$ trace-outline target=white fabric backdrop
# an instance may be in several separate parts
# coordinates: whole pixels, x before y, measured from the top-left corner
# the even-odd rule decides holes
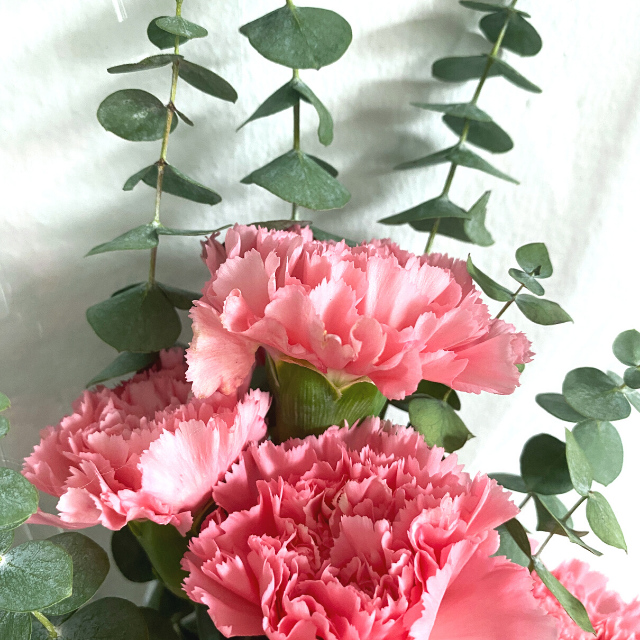
[[[158,157],[159,143],[129,143],[103,131],[94,115],[100,100],[119,88],[144,88],[167,100],[169,69],[112,77],[104,69],[155,53],[144,33],[150,18],[174,12],[171,0],[123,0],[129,19],[118,23],[111,0],[50,2],[27,0],[2,6],[5,23],[22,26],[4,31],[0,165],[3,198],[0,232],[0,389],[12,398],[12,432],[1,445],[10,464],[16,465],[32,449],[40,428],[59,421],[86,381],[113,359],[114,351],[97,339],[84,319],[85,309],[125,284],[145,277],[148,258],[145,251],[81,258],[88,249],[152,218],[153,192],[143,185],[130,194],[119,190],[126,178]],[[562,438],[565,424],[547,415],[533,403],[536,393],[559,390],[565,373],[576,366],[616,367],[609,345],[619,331],[640,326],[637,284],[639,223],[636,200],[640,153],[640,3],[620,0],[613,7],[596,0],[569,2],[521,0],[546,42],[540,55],[530,60],[507,54],[506,59],[545,90],[541,95],[528,94],[499,79],[489,80],[479,103],[514,137],[516,149],[491,161],[523,182],[519,187],[462,168],[451,189],[454,200],[468,207],[487,188],[493,189],[488,221],[497,243],[491,249],[471,248],[476,263],[492,275],[504,278],[516,247],[531,241],[546,241],[556,269],[547,294],[568,309],[576,324],[545,328],[532,325],[514,309],[506,316],[531,336],[538,357],[523,376],[523,386],[511,397],[464,397],[463,419],[478,436],[460,455],[476,471],[517,471],[519,450],[530,435],[543,430]],[[354,27],[354,43],[342,60],[328,68],[301,74],[334,113],[336,140],[327,151],[315,139],[316,116],[304,109],[303,147],[336,165],[353,198],[343,211],[310,215],[327,229],[358,239],[390,235],[408,250],[421,251],[427,238],[404,228],[384,228],[375,221],[438,194],[447,168],[391,173],[391,166],[449,145],[454,138],[436,116],[408,106],[411,101],[443,102],[469,99],[474,86],[441,84],[430,77],[431,62],[440,57],[488,51],[476,27],[480,14],[463,9],[453,0],[349,0],[317,0],[314,5],[339,10]],[[170,140],[169,160],[190,175],[221,192],[225,201],[214,209],[165,196],[162,219],[170,225],[197,228],[286,216],[289,208],[260,188],[241,185],[238,180],[290,148],[291,113],[254,123],[236,135],[235,129],[291,72],[261,58],[237,31],[239,26],[279,6],[274,0],[223,2],[185,0],[183,13],[208,28],[211,37],[185,45],[184,54],[231,80],[241,97],[235,106],[209,98],[181,82],[176,104],[197,123],[193,130],[182,124]],[[603,559],[588,558],[627,596],[636,595],[640,560],[637,476],[640,419],[637,413],[619,425],[627,452],[627,465],[620,478],[606,491],[627,536],[629,555],[609,548]],[[160,248],[158,273],[161,281],[198,290],[207,274],[198,259],[198,239],[167,239]],[[582,550],[558,539],[544,553],[550,565]],[[470,247],[438,237],[435,248],[465,258]],[[113,576],[107,591],[121,594],[129,587]]]

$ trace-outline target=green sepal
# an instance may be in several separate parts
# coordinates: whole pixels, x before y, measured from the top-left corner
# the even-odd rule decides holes
[[[569,405],[587,417],[597,420],[615,421],[627,418],[631,411],[628,400],[612,378],[598,369],[587,367],[571,370],[564,379],[562,391]]]
[[[159,286],[155,285],[150,287],[143,282],[129,288],[124,291],[90,307],[86,312],[87,320],[98,336],[105,342],[119,351],[126,351],[138,353],[148,353],[160,351],[173,345],[179,336],[181,329],[181,323],[173,305]]]
[[[584,420],[574,427],[573,434],[588,460],[593,473],[593,479],[606,487],[617,478],[622,470],[624,457],[623,444],[617,429],[608,421]]]
[[[520,493],[528,493],[528,489],[521,476],[507,473],[490,473],[488,476],[506,489]]]
[[[480,22],[480,29],[490,42],[495,43],[503,29],[506,19],[509,18],[509,23],[501,43],[502,47],[519,55],[528,57],[537,55],[542,47],[542,39],[534,27],[521,15],[515,12],[504,10],[483,17]]]
[[[38,507],[39,496],[35,487],[18,472],[8,468],[0,467],[0,530],[15,529],[35,513]]]
[[[529,540],[526,531],[520,522],[514,518],[501,525],[497,528],[500,538],[500,546],[494,557],[504,556],[511,561],[528,569],[531,561],[531,549]]]
[[[138,540],[129,527],[125,527],[120,530],[113,532],[111,540],[111,549],[112,555],[117,567],[125,578],[131,582],[140,583],[145,583],[154,580],[153,567],[145,551]]]
[[[113,251],[132,250],[145,250],[158,246],[159,241],[157,231],[153,224],[145,224],[137,227],[128,231],[111,241],[95,246],[87,253],[85,257]]]
[[[186,20],[180,16],[170,16],[155,19],[155,23],[158,28],[174,36],[191,39],[207,37],[208,33],[206,29],[196,24]]]
[[[292,150],[274,160],[267,165],[253,172],[240,182],[247,184],[256,184],[284,200],[314,210],[326,210],[342,208],[349,200],[351,196],[345,188],[313,159],[301,151]]]
[[[603,495],[598,492],[592,492],[588,495],[586,513],[587,519],[595,535],[606,544],[627,551],[627,547],[623,532],[613,511],[609,503]]]
[[[456,391],[446,385],[426,380],[421,380],[416,391],[402,400],[391,400],[390,403],[394,406],[404,411],[409,411],[409,404],[412,400],[422,398],[428,398],[442,400],[447,396],[447,402],[454,410],[459,411],[461,407],[460,399]]]
[[[125,351],[118,355],[116,359],[87,383],[86,387],[88,388],[101,383],[130,373],[137,372],[150,366],[158,359],[158,353],[133,353]]]
[[[137,63],[123,64],[108,68],[107,72],[111,74],[121,74],[161,68],[169,65],[176,61],[183,59],[183,56],[175,54],[159,54],[148,57]]]
[[[192,86],[202,92],[225,101],[235,103],[238,98],[237,93],[230,83],[215,73],[206,68],[183,59],[178,66],[178,71],[179,77]]]
[[[167,107],[157,98],[148,92],[137,89],[124,89],[109,95],[100,105],[97,112],[97,118],[104,129],[124,139],[131,141],[153,141],[162,139],[165,133],[167,117]],[[175,129],[179,121],[175,117],[172,121],[171,132]]]
[[[566,458],[566,444],[551,435],[542,433],[534,436],[526,442],[520,457],[520,466],[521,476],[530,492],[545,495],[556,495],[566,493],[573,488]]]
[[[536,279],[523,271],[518,269],[510,268],[508,274],[515,280],[537,296],[542,296],[545,294],[545,290]]]
[[[580,422],[586,419],[586,415],[585,417],[570,406],[562,394],[552,393],[538,394],[535,398],[537,404],[550,414],[559,419],[564,421],[576,423]]]
[[[473,104],[469,103],[454,103],[450,104],[434,103],[409,103],[413,106],[426,110],[443,113],[461,119],[466,119],[481,122],[489,123],[493,120],[488,114]]]
[[[553,267],[545,243],[531,243],[517,248],[515,256],[518,263],[524,272],[533,277],[543,279],[549,278],[553,273]]]
[[[418,398],[410,401],[408,408],[411,425],[422,435],[428,445],[442,447],[448,454],[461,449],[468,440],[474,437],[452,407],[447,403],[434,398]]]
[[[495,300],[505,302],[512,300],[515,294],[495,281],[475,266],[472,261],[470,254],[467,260],[467,271],[486,295]]]
[[[293,69],[318,69],[336,62],[347,51],[352,39],[352,31],[348,22],[335,12],[317,8],[301,8],[288,4],[241,27],[239,32],[247,37],[250,43],[262,56],[271,61]]]
[[[583,496],[587,496],[590,492],[593,480],[593,472],[589,461],[585,453],[577,440],[569,429],[565,428],[566,452],[568,467],[574,488],[579,495]]]
[[[161,50],[167,49],[175,47],[176,37],[168,32],[161,29],[155,24],[157,20],[168,17],[169,16],[162,16],[153,19],[149,24],[147,28],[147,36],[151,43]],[[189,41],[192,38],[186,37],[179,37],[179,44],[181,45]]]
[[[467,122],[469,122],[468,132],[466,138],[469,143],[493,153],[504,153],[510,151],[514,145],[513,141],[509,135],[498,125],[492,121],[489,122],[467,119],[452,115],[444,114],[443,121],[456,135],[461,135],[465,127]]]
[[[554,325],[569,322],[573,322],[571,316],[556,303],[545,299],[540,299],[527,294],[518,294],[515,299],[516,304],[520,310],[528,319],[537,324],[544,325]]]
[[[345,242],[346,245],[350,247],[357,247],[360,243],[343,237],[340,235],[334,234],[320,229],[314,225],[311,225],[311,229],[315,240],[326,241]]]

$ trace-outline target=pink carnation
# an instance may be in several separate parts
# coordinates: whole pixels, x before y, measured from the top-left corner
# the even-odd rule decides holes
[[[206,396],[218,389],[229,394],[243,381],[254,363],[256,350],[263,345],[273,358],[305,361],[340,384],[366,376],[389,398],[400,399],[414,392],[422,379],[443,383],[461,391],[477,393],[483,390],[501,394],[513,393],[520,377],[516,364],[531,361],[530,342],[503,320],[492,319],[463,262],[437,254],[417,256],[401,250],[389,241],[377,241],[352,248],[343,243],[313,241],[310,228],[274,232],[259,227],[237,225],[227,231],[224,247],[212,237],[205,248],[207,264],[212,276],[192,310],[194,339],[187,355],[189,365],[188,378],[193,381],[195,395]]]
[[[259,391],[252,391],[239,403],[237,395],[225,396],[218,393],[205,400],[191,399],[191,385],[186,381],[183,349],[161,352],[159,364],[113,389],[100,387],[95,391],[87,391],[75,402],[73,414],[64,418],[58,426],[43,429],[40,443],[25,461],[23,473],[39,490],[60,497],[58,504],[59,517],[39,512],[30,521],[38,524],[49,524],[66,528],[82,528],[100,524],[117,531],[131,520],[148,519],[160,524],[173,524],[184,534],[191,526],[193,513],[211,498],[211,489],[237,458],[247,442],[261,439],[266,433],[264,418],[269,405],[269,395]]]
[[[571,560],[560,565],[553,573],[560,582],[584,604],[597,636],[582,630],[573,622],[555,598],[536,575],[534,594],[540,601],[545,610],[556,620],[559,632],[559,640],[640,640],[640,600],[637,599],[630,603],[626,604],[617,593],[606,589],[608,579],[603,575],[590,569],[586,563],[578,560]]]
[[[183,587],[193,601],[206,605],[217,628],[226,636],[266,634],[271,640],[405,640],[555,640],[555,626],[533,597],[529,571],[500,557],[491,557],[500,544],[494,528],[519,512],[505,491],[484,474],[473,479],[460,468],[454,455],[443,458],[443,449],[430,449],[416,431],[370,418],[354,429],[333,427],[320,436],[286,442],[278,446],[269,441],[249,447],[223,481],[213,489],[218,506],[182,561],[189,574]]]

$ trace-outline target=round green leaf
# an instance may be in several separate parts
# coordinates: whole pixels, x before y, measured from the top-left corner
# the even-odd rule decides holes
[[[492,279],[474,265],[470,255],[469,256],[467,262],[467,271],[486,295],[495,300],[505,302],[512,300],[515,293],[513,293]]]
[[[502,153],[510,151],[513,147],[513,141],[509,135],[498,125],[494,121],[486,122],[471,120],[448,114],[444,114],[443,119],[444,123],[457,135],[461,135],[467,122],[470,122],[466,139],[469,143],[494,153]]]
[[[583,421],[585,417],[573,409],[566,401],[562,394],[552,393],[546,393],[544,394],[538,394],[535,399],[539,406],[555,417],[568,422],[577,423]]]
[[[153,568],[146,553],[135,536],[128,527],[125,527],[118,531],[114,531],[111,540],[111,549],[114,560],[119,570],[126,579],[138,583],[144,583],[154,580]]]
[[[488,475],[506,489],[520,493],[529,493],[526,485],[521,477],[517,475],[505,473],[493,473]]]
[[[636,389],[640,388],[640,367],[631,367],[626,369],[624,373],[624,381],[626,385],[632,389]]]
[[[228,82],[218,75],[202,66],[184,60],[180,62],[178,69],[179,76],[186,82],[202,92],[217,98],[234,103],[238,100],[238,96],[235,90]]]
[[[175,36],[162,29],[157,26],[156,21],[168,17],[166,16],[161,16],[161,17],[153,19],[148,26],[147,32],[148,39],[157,47],[162,50],[170,48],[174,48],[176,39]],[[191,39],[183,36],[179,38],[179,44],[181,45]]]
[[[527,294],[518,294],[515,299],[516,304],[520,310],[528,319],[537,324],[544,325],[553,325],[568,322],[572,322],[572,318],[555,302],[544,299],[540,299]]]
[[[451,202],[448,197],[443,195],[423,203],[406,211],[390,216],[379,221],[380,223],[388,225],[398,225],[406,223],[414,223],[420,221],[427,220],[451,218],[451,217],[468,219],[469,215],[465,210]]]
[[[7,435],[10,429],[10,421],[4,416],[0,416],[0,438],[1,438]]]
[[[39,498],[36,488],[19,473],[11,469],[1,467],[0,472],[0,528],[15,528],[24,522],[37,510]]]
[[[9,529],[7,530],[0,531],[0,555],[4,553],[9,550],[13,543],[14,537],[14,529]]]
[[[3,555],[0,564],[0,609],[17,612],[28,612],[48,607],[70,596],[72,592],[72,579],[73,571],[71,558],[66,551],[56,544],[46,540],[28,542],[12,549]]]
[[[168,109],[156,97],[145,91],[137,89],[124,89],[116,92],[107,97],[99,106],[97,116],[100,123],[105,129],[124,139],[131,141],[154,141],[163,138],[166,126]],[[178,118],[172,118],[172,132],[178,124]]]
[[[174,36],[191,39],[207,37],[208,33],[206,29],[194,23],[190,22],[179,16],[171,16],[169,17],[161,17],[156,19],[155,23],[158,28]]]
[[[27,613],[21,613],[2,611],[0,609],[0,638],[8,640],[30,640],[32,632],[31,614]]]
[[[520,460],[521,475],[529,491],[545,495],[551,495],[562,494],[570,491],[573,487],[567,464],[565,443],[548,434],[538,434],[527,441],[523,449]]]
[[[411,425],[424,437],[428,445],[442,447],[449,453],[460,449],[473,436],[456,412],[448,403],[432,398],[419,398],[411,401],[408,408]]]
[[[535,28],[525,19],[517,13],[511,13],[507,30],[502,41],[502,47],[522,56],[536,56],[542,48],[542,40]],[[480,22],[480,29],[491,43],[495,43],[499,36],[510,13],[506,11],[500,11],[483,17]]]
[[[524,286],[533,293],[538,296],[544,295],[545,291],[544,289],[535,278],[520,270],[511,268],[508,273],[511,277]]]
[[[588,522],[596,536],[608,545],[627,551],[626,542],[622,531],[615,515],[610,505],[604,496],[597,492],[593,492],[588,496],[586,513]]]
[[[157,353],[137,353],[123,352],[109,365],[87,383],[87,388],[112,379],[123,376],[129,373],[137,372],[153,364],[157,359]]]
[[[146,250],[158,246],[158,235],[155,227],[151,224],[145,224],[128,231],[111,241],[95,246],[87,253],[85,257],[113,251],[130,250]]]
[[[593,479],[603,485],[608,485],[618,477],[622,469],[624,456],[623,445],[619,434],[615,427],[609,422],[601,422],[594,420],[584,420],[573,428],[573,435],[588,459],[593,472]]]
[[[563,383],[563,394],[569,404],[575,409],[587,417],[599,420],[613,421],[627,418],[630,414],[631,410],[628,400],[615,382],[603,372],[594,368],[585,367],[576,369],[568,373]]]
[[[593,472],[588,459],[585,453],[571,431],[565,428],[567,462],[572,482],[575,489],[580,496],[588,496],[593,480]]]
[[[529,275],[539,278],[549,278],[553,273],[553,268],[545,243],[531,243],[522,246],[517,249],[515,256],[520,267]]]
[[[352,39],[352,31],[348,22],[335,12],[317,8],[301,8],[289,4],[241,27],[240,32],[248,38],[252,46],[264,57],[279,64],[295,69],[318,69],[336,62],[347,51]]]
[[[4,394],[0,392],[0,412],[4,411],[10,407],[11,405],[9,398]]]
[[[88,322],[103,341],[120,351],[147,353],[158,351],[172,346],[180,335],[181,327],[180,320],[172,304],[158,286],[149,287],[145,284],[139,284],[89,308],[86,313]]]
[[[635,367],[640,365],[640,332],[634,329],[623,332],[617,336],[613,344],[613,352],[617,359],[625,365]]]
[[[66,532],[47,539],[63,548],[72,557],[73,567],[73,583],[72,596],[42,611],[47,617],[67,614],[77,609],[93,597],[106,578],[110,567],[107,553],[96,543],[88,537],[76,532]]]
[[[148,57],[137,63],[125,64],[112,67],[106,70],[111,74],[118,74],[142,71],[147,70],[161,68],[173,63],[174,62],[183,59],[183,56],[172,54],[160,54]]]
[[[487,113],[480,109],[476,105],[469,103],[454,103],[450,104],[432,103],[411,103],[411,105],[425,110],[444,113],[458,118],[472,120],[487,123],[493,121]]]

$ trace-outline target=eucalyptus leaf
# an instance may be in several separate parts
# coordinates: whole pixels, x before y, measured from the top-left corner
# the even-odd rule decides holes
[[[333,177],[336,178],[338,177],[339,173],[337,169],[327,162],[313,155],[307,154],[309,158],[315,162],[328,173]]]
[[[97,116],[100,123],[105,129],[124,139],[131,141],[153,141],[162,139],[165,133],[168,110],[158,98],[145,91],[137,89],[124,89],[109,95],[99,106]],[[173,118],[171,132],[177,127],[178,120]]]
[[[531,243],[522,246],[517,249],[515,256],[520,267],[529,275],[538,278],[544,279],[550,277],[553,273],[553,268],[545,243]]]
[[[576,369],[568,373],[563,383],[563,394],[569,405],[587,417],[592,419],[613,421],[627,418],[631,411],[628,400],[615,382],[603,372],[595,368],[586,367]]]
[[[214,229],[197,230],[185,229],[171,228],[160,225],[157,229],[157,233],[161,235],[178,236],[193,237],[217,233],[232,226],[230,223],[221,227]]]
[[[0,438],[4,437],[9,433],[10,429],[10,421],[4,416],[0,416]]]
[[[347,51],[352,39],[352,31],[348,22],[335,12],[316,8],[300,8],[288,3],[287,5],[241,27],[240,32],[249,39],[250,44],[264,57],[271,61],[293,69],[318,69],[336,62]]]
[[[505,302],[509,301],[513,299],[514,293],[510,291],[495,281],[475,266],[472,261],[470,254],[467,261],[467,271],[486,295],[495,300]]]
[[[520,463],[521,475],[529,491],[544,495],[554,495],[566,493],[573,488],[566,458],[566,444],[551,435],[542,433],[534,436],[527,441],[520,457]]]
[[[264,101],[253,114],[238,127],[239,130],[249,123],[259,119],[271,116],[293,107],[300,102],[301,95],[294,89],[293,80],[291,80],[277,90]]]
[[[560,499],[553,495],[542,496],[542,500],[538,494],[533,494],[536,509],[537,519],[536,531],[543,531],[560,535],[566,536],[567,534],[563,528],[557,523],[560,520],[564,521],[566,528],[572,529],[573,525],[571,517],[563,520],[568,512],[567,508]]]
[[[174,48],[176,39],[175,36],[159,28],[156,24],[157,20],[168,17],[169,16],[161,16],[158,18],[154,18],[148,26],[147,31],[148,38],[157,48],[162,49]],[[179,44],[181,45],[189,41],[190,37],[179,37]]]
[[[293,81],[293,89],[298,93],[312,105],[316,111],[319,119],[318,134],[319,141],[326,146],[330,145],[333,140],[333,120],[331,115],[325,106],[308,86],[298,78]]]
[[[508,273],[511,277],[537,296],[542,296],[545,294],[545,290],[536,279],[523,271],[511,268]]]
[[[582,629],[587,632],[595,635],[595,631],[590,621],[584,605],[571,593],[563,586],[560,582],[546,567],[537,557],[533,559],[534,568],[540,579],[547,588],[554,596],[574,622]]]
[[[402,163],[394,167],[394,170],[404,170],[439,165],[447,162],[451,162],[451,156],[456,147],[450,147],[443,150],[430,154],[429,155],[415,160]]]
[[[77,532],[66,532],[47,539],[63,548],[71,557],[73,565],[73,587],[71,596],[42,611],[47,617],[67,614],[77,609],[91,599],[106,578],[110,567],[107,554],[99,545],[89,538]]]
[[[237,92],[227,81],[218,75],[206,68],[186,60],[182,60],[179,65],[178,69],[179,77],[192,86],[202,92],[225,101],[235,103],[238,98]]]
[[[208,613],[207,608],[202,605],[196,605],[196,616],[198,633],[200,640],[222,640],[223,636],[216,628]]]
[[[593,492],[588,496],[586,513],[588,522],[596,536],[605,543],[611,546],[627,551],[626,542],[623,533],[616,517],[610,505],[604,496],[598,492]]]
[[[528,489],[521,476],[507,473],[493,473],[488,475],[506,489],[520,493],[528,493]]]
[[[558,419],[570,422],[577,423],[585,420],[585,417],[579,413],[568,404],[562,394],[552,393],[546,393],[544,394],[538,394],[535,399],[538,405],[542,407],[546,411]]]
[[[503,10],[483,17],[480,23],[480,29],[490,42],[495,43],[500,35],[507,19],[509,19],[509,23],[501,43],[502,47],[521,56],[536,56],[542,48],[542,39],[534,27],[520,14]]]
[[[37,510],[39,498],[36,488],[19,473],[11,469],[0,467],[0,527],[4,529],[17,527],[29,518]]]
[[[574,488],[579,495],[584,496],[588,495],[592,485],[593,479],[593,472],[589,460],[571,431],[565,428],[566,452],[568,467]]]
[[[172,35],[190,39],[207,37],[208,33],[206,29],[194,23],[190,22],[179,16],[170,16],[155,19],[155,23],[158,28]]]
[[[455,410],[458,411],[461,409],[461,403],[457,392],[446,385],[426,380],[421,380],[416,391],[402,400],[390,400],[392,405],[404,411],[409,411],[409,404],[412,400],[420,398],[433,398],[443,400],[447,396],[446,402]]]
[[[138,583],[151,582],[154,578],[153,567],[146,553],[138,541],[136,537],[128,527],[124,527],[118,531],[113,532],[111,540],[111,549],[113,558],[118,568],[122,574],[127,580]]]
[[[345,242],[346,246],[355,247],[359,245],[358,242],[345,238],[340,235],[333,234],[320,229],[314,225],[312,225],[311,228],[315,240],[326,241]]]
[[[143,353],[155,352],[173,346],[181,331],[181,323],[172,303],[158,286],[149,287],[145,284],[140,284],[89,308],[86,313],[88,322],[103,341],[120,351]]]
[[[145,620],[149,635],[149,640],[181,640],[181,636],[178,635],[173,626],[171,619],[158,611],[148,607],[141,607],[140,610]]]
[[[0,609],[16,612],[27,612],[44,609],[72,595],[72,560],[68,553],[58,545],[46,540],[27,542],[6,552],[3,556],[0,565]]]
[[[640,393],[633,391],[633,392],[625,388],[625,395],[633,407],[640,413]]]
[[[403,212],[390,216],[379,221],[380,223],[388,225],[397,225],[407,223],[413,223],[425,220],[456,218],[469,219],[469,214],[465,210],[451,202],[446,195],[442,195]]]
[[[460,0],[460,4],[465,7],[474,10],[482,12],[487,12],[489,13],[504,9],[505,9],[506,5],[502,4],[498,4],[482,2],[478,2],[470,0]],[[529,18],[529,14],[519,10],[511,10]]]
[[[8,530],[0,531],[0,554],[4,554],[5,552],[9,550],[13,543],[14,539],[14,532],[13,528]]]
[[[493,555],[497,557],[504,556],[512,562],[524,567],[528,567],[530,563],[530,558],[520,547],[504,523],[497,528],[500,538],[500,545],[498,551]],[[510,522],[516,522],[520,523],[515,519]],[[526,531],[524,536],[526,539]]]
[[[574,427],[573,434],[590,463],[593,474],[593,479],[603,485],[608,485],[618,477],[622,469],[624,456],[623,449],[623,444],[617,429],[609,422],[605,421],[601,422],[594,420],[584,420]]]
[[[444,114],[443,119],[444,123],[456,134],[461,135],[468,121],[469,124],[466,139],[469,143],[494,153],[504,153],[510,151],[513,147],[513,141],[509,135],[498,125],[492,121],[488,122],[469,119],[448,114]]]
[[[184,122],[189,126],[193,127],[194,126],[194,122],[190,119],[183,113],[177,109],[174,104],[174,110],[177,116]]]
[[[98,245],[92,248],[86,255],[86,257],[112,251],[131,250],[145,250],[158,246],[158,236],[156,228],[151,224],[145,224],[137,227],[128,231],[109,242]]]
[[[498,58],[493,58],[493,64],[490,70],[495,72],[488,75],[500,75],[516,86],[524,90],[534,93],[542,93],[542,89],[523,76],[517,71],[503,60]]]
[[[158,359],[158,353],[132,353],[126,351],[118,355],[115,360],[87,383],[87,388],[115,378],[123,376],[129,373],[137,372],[151,365]]]
[[[450,453],[460,449],[473,435],[455,411],[449,404],[435,398],[419,398],[411,401],[408,407],[411,425],[422,435],[429,446],[443,447],[446,452]]]
[[[174,54],[160,54],[148,57],[137,63],[125,64],[112,67],[106,70],[111,74],[120,74],[147,70],[161,68],[171,64],[176,61],[183,59],[183,56]]]
[[[193,301],[201,299],[201,294],[164,284],[158,283],[159,286],[173,306],[179,309],[188,310],[193,306]]]
[[[520,310],[528,319],[537,324],[544,325],[553,325],[568,322],[573,322],[572,318],[555,302],[544,299],[540,299],[527,294],[518,294],[515,299],[516,304]]]
[[[519,185],[519,181],[502,172],[486,161],[481,157],[467,148],[460,145],[460,147],[455,147],[450,157],[451,161],[461,166],[478,170],[511,183]]]
[[[613,352],[617,359],[625,365],[633,367],[640,366],[640,332],[634,329],[623,332],[617,336],[613,344]]]
[[[630,367],[624,371],[624,381],[626,385],[632,389],[640,389],[640,367]]]
[[[411,105],[422,109],[446,114],[461,119],[466,119],[481,122],[488,123],[492,121],[491,117],[485,112],[472,103],[455,103],[451,104],[433,103],[411,103]]]
[[[23,613],[9,612],[0,610],[0,638],[7,640],[30,640],[32,633],[31,613]]]
[[[11,405],[11,403],[8,397],[4,394],[0,392],[0,412],[7,410]]]
[[[325,210],[342,208],[350,199],[350,194],[341,184],[311,158],[300,151],[292,150],[263,167],[253,172],[241,181],[245,184],[256,184],[284,200],[314,210]]]

